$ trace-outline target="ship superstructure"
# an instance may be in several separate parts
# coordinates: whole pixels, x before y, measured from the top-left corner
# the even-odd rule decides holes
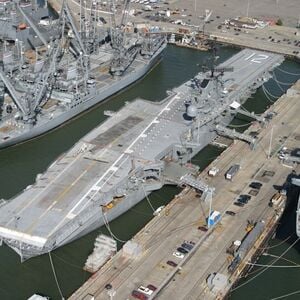
[[[232,119],[236,113],[237,104],[241,104],[260,86],[270,77],[269,72],[283,61],[283,56],[245,49],[232,57],[214,70],[214,77],[210,72],[202,73],[170,92],[168,97],[159,103],[153,103],[139,99],[126,105],[119,112],[111,113],[111,117],[84,137],[69,151],[56,160],[44,173],[38,175],[34,184],[28,187],[20,194],[4,204],[0,209],[0,239],[18,253],[23,260],[55,249],[109,222],[132,207],[153,191],[159,189],[165,184],[180,184],[192,181],[201,188],[201,183],[191,175],[196,171],[184,165],[215,137],[220,125],[226,126]],[[232,72],[224,73],[225,69],[231,69]]]
[[[113,28],[108,32],[96,30],[92,25],[86,32],[78,31],[68,6],[64,1],[58,22],[59,22],[62,37],[48,43],[45,40],[45,47],[36,53],[35,58],[29,62],[18,49],[11,55],[9,59],[3,60],[3,65],[0,71],[0,78],[9,93],[5,95],[2,107],[2,113],[0,125],[0,149],[30,139],[46,132],[60,125],[108,97],[118,92],[142,77],[159,61],[166,46],[165,38],[161,35],[155,36],[144,36],[137,32],[124,32],[121,25]],[[143,53],[144,44],[150,44],[153,50],[151,53]]]
[[[57,31],[56,22],[53,17],[50,16],[46,0],[44,6],[40,6],[35,0],[0,0],[0,40],[18,43],[26,49],[40,46],[56,36]],[[39,38],[42,34],[42,40]]]

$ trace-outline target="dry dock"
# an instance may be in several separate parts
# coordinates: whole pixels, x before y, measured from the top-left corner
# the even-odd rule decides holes
[[[95,274],[78,290],[69,299],[86,299],[92,295],[96,299],[108,299],[108,290],[104,287],[110,283],[115,293],[110,294],[116,299],[132,299],[131,292],[141,286],[153,285],[159,288],[150,296],[151,300],[157,292],[159,299],[210,299],[221,298],[229,292],[238,277],[236,272],[229,274],[228,269],[231,259],[225,251],[234,240],[243,240],[246,234],[247,219],[255,222],[264,221],[266,225],[263,233],[256,242],[255,247],[259,247],[268,233],[272,231],[276,214],[274,208],[267,206],[275,191],[273,186],[283,184],[287,176],[293,170],[283,165],[275,153],[284,145],[289,148],[293,148],[297,146],[300,130],[299,118],[300,112],[300,81],[289,90],[288,95],[283,95],[271,109],[277,113],[264,129],[253,126],[247,130],[259,132],[256,150],[251,150],[247,144],[237,141],[224,151],[212,164],[220,169],[220,173],[215,177],[207,177],[207,169],[199,176],[216,189],[212,202],[212,209],[221,212],[222,218],[220,222],[206,232],[197,228],[205,224],[205,219],[208,215],[209,205],[203,202],[193,188],[186,188],[172,200],[162,213],[151,221],[132,239],[142,247],[142,253],[136,258],[123,257],[122,250],[99,271]],[[213,272],[218,272],[228,276],[228,283],[217,295],[209,290],[205,279]],[[241,194],[246,194],[250,191],[249,184],[253,180],[263,182],[261,190],[243,208],[233,205],[234,200]],[[174,257],[172,253],[186,240],[196,242],[194,249],[182,259]],[[241,168],[233,181],[225,180],[224,174],[233,163],[240,164]],[[238,272],[242,271],[247,261],[256,252],[254,246],[240,265]],[[169,260],[176,262],[179,266],[173,267],[165,263]],[[225,214],[226,210],[235,211],[235,216]],[[299,166],[293,166],[298,174],[300,170]],[[274,136],[270,144],[271,130]]]

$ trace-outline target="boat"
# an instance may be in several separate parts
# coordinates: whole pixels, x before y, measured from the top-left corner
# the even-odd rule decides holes
[[[155,216],[159,216],[161,212],[165,207],[164,205],[159,207],[153,212],[154,217]]]
[[[37,294],[33,294],[32,296],[27,299],[28,300],[48,300],[51,298],[43,296]]]
[[[69,150],[52,163],[46,171],[38,176],[35,183],[0,207],[0,241],[10,247],[20,255],[22,261],[54,250],[104,225],[110,231],[109,222],[130,209],[151,193],[167,184],[183,186],[188,185],[202,192],[203,196],[211,191],[207,184],[197,177],[198,170],[189,164],[190,159],[212,141],[220,131],[220,125],[227,125],[239,111],[238,108],[257,88],[264,84],[262,78],[271,77],[270,72],[285,59],[281,55],[246,49],[236,54],[223,63],[207,72],[201,72],[191,79],[169,92],[167,97],[159,103],[138,99],[126,105],[81,139]],[[241,134],[237,136],[250,144],[255,144],[253,138]]]
[[[109,97],[119,92],[143,77],[161,60],[166,44],[165,36],[158,34],[152,35],[148,33],[143,34],[136,32],[125,32],[121,25],[110,29],[110,32],[91,27],[84,35],[78,31],[68,6],[65,0],[58,21],[61,26],[61,37],[50,43],[46,44],[43,55],[36,53],[30,64],[19,49],[9,53],[9,57],[3,60],[3,70],[0,70],[0,78],[6,89],[3,98],[0,117],[0,148],[11,146],[31,139],[47,132],[61,125]]]

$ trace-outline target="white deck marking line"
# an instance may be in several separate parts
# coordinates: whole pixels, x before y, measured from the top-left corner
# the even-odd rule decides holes
[[[57,202],[58,201],[54,201],[47,209],[44,213],[40,215],[38,219],[41,219],[48,211],[52,209],[52,208]]]
[[[41,194],[45,192],[50,185],[55,181],[66,171],[76,162],[81,155],[78,155],[67,167],[50,181],[45,188],[41,191],[26,204],[18,213],[19,215],[22,212],[36,200]],[[11,218],[6,224],[6,226],[11,223],[14,219],[15,218]],[[57,159],[53,164],[56,163]]]
[[[48,213],[48,211],[52,209],[55,205],[55,204],[59,202],[59,200],[55,200],[47,209],[47,210],[42,213],[38,218],[38,220],[37,220],[31,224],[27,230],[30,234],[34,228],[34,227],[38,221],[40,219]],[[87,173],[87,170],[85,170],[69,185],[68,186],[69,190],[65,191],[67,190],[66,189],[60,193],[56,199],[58,199],[62,196],[59,195],[63,195],[65,192],[66,191],[68,193],[75,184]]]
[[[52,235],[61,225],[65,220],[67,218],[68,214],[73,213],[73,212],[81,203],[92,190],[96,190],[96,191],[90,198],[87,202],[91,201],[96,194],[103,186],[114,174],[128,159],[128,155],[126,158],[117,168],[116,165],[125,155],[125,153],[122,153],[119,157],[113,164],[98,180],[84,195],[77,203],[68,213],[49,234],[48,237]],[[165,110],[168,109],[171,104],[176,100],[180,98],[177,93],[168,103],[150,123],[137,137],[127,148],[124,152],[127,151],[131,150],[131,149],[136,142],[141,138],[150,127]],[[112,174],[105,181],[101,186],[97,186],[105,176],[114,168],[116,167],[116,171],[112,172]]]

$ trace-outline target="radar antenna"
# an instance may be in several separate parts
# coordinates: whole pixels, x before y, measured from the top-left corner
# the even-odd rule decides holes
[[[218,46],[217,46],[215,41],[212,41],[210,47],[211,56],[206,61],[202,67],[203,72],[210,72],[210,78],[215,81],[217,94],[218,94],[218,88],[219,84],[222,88],[224,88],[224,84],[221,78],[222,78],[225,72],[233,72],[233,67],[216,67],[218,58],[219,60],[218,51]]]

